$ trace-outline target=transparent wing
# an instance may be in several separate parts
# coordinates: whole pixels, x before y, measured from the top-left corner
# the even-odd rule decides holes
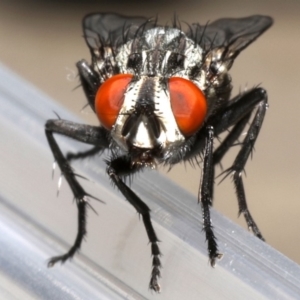
[[[92,14],[85,17],[83,21],[83,26],[84,36],[88,46],[92,50],[98,50],[102,47],[108,46],[112,46],[117,47],[129,40],[142,34],[144,30],[146,30],[155,26],[154,22],[144,17],[129,17],[118,14],[110,13],[99,13],[97,14]]]
[[[202,26],[198,24],[192,24],[190,27],[189,37],[191,38],[205,49],[208,49],[225,46],[227,50],[226,54],[228,58],[234,59],[239,53],[257,38],[272,25],[273,19],[268,16],[255,15],[250,17],[240,18],[225,18],[217,20],[216,21],[205,26]]]

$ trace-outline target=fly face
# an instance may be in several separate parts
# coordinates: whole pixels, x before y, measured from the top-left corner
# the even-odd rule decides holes
[[[172,153],[173,149],[179,148],[201,128],[210,111],[212,111],[218,89],[225,81],[227,69],[225,64],[219,64],[222,58],[218,56],[220,51],[205,51],[182,31],[175,28],[154,27],[147,30],[138,29],[142,32],[119,47],[112,45],[104,48],[103,55],[99,56],[100,51],[96,49],[93,56],[94,66],[103,81],[96,95],[95,106],[97,115],[102,125],[109,131],[114,142],[123,150],[129,152],[148,153],[147,162],[141,157],[140,163],[148,166],[150,155],[154,161],[162,162]],[[217,71],[211,76],[212,63]],[[230,92],[231,86],[227,84],[225,88]],[[107,68],[108,64],[115,68]],[[130,31],[131,27],[126,29]]]
[[[124,177],[132,175],[145,167],[154,167],[158,162],[171,166],[177,163],[196,160],[201,156],[203,168],[198,202],[202,205],[203,219],[203,227],[208,247],[209,260],[212,266],[221,258],[211,222],[210,211],[213,196],[215,168],[233,145],[243,138],[238,144],[241,148],[231,167],[224,172],[226,178],[231,173],[238,200],[239,212],[243,213],[248,226],[259,239],[263,238],[247,207],[242,177],[247,160],[253,148],[263,122],[267,106],[267,95],[265,89],[256,87],[231,99],[231,79],[228,72],[238,54],[272,25],[272,18],[265,16],[254,16],[238,19],[221,19],[205,26],[193,23],[184,32],[178,23],[174,22],[173,27],[158,26],[156,22],[142,17],[127,17],[116,14],[92,14],[83,19],[84,35],[92,57],[91,65],[83,59],[77,63],[81,83],[89,103],[99,118],[101,126],[93,126],[78,124],[63,120],[48,120],[46,124],[46,136],[56,161],[71,188],[78,207],[78,233],[74,244],[66,254],[52,258],[49,262],[49,267],[59,261],[63,262],[72,257],[80,247],[86,232],[86,212],[89,194],[81,187],[70,165],[70,157],[83,158],[99,153],[106,149],[112,152],[107,161],[107,174],[116,187],[141,216],[151,245],[151,253],[153,257],[151,277],[149,287],[156,292],[160,291],[159,279],[161,266],[158,239],[151,221],[150,208],[125,184]],[[62,134],[95,146],[90,151],[65,158],[54,137],[54,133]],[[227,130],[227,135],[218,148],[214,149],[214,139]],[[248,125],[247,135],[242,134]]]

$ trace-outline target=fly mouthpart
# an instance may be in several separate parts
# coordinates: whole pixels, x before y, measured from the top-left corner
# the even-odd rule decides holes
[[[152,169],[156,169],[156,163],[153,156],[153,149],[144,149],[136,147],[132,147],[130,150],[131,156],[132,166],[136,165],[146,167],[148,167]]]

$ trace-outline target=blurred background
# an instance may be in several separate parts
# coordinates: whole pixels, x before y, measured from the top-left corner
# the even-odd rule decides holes
[[[182,21],[204,23],[223,17],[243,17],[255,14],[271,15],[275,21],[273,26],[237,58],[231,72],[234,86],[233,94],[258,84],[268,90],[270,108],[266,116],[264,124],[256,144],[253,159],[249,161],[246,167],[247,176],[244,180],[249,208],[267,242],[296,262],[300,263],[300,166],[299,157],[300,149],[299,136],[300,120],[299,116],[300,110],[300,60],[299,56],[300,38],[300,2],[296,0],[284,1],[240,1],[228,0],[204,1],[198,0],[170,1],[69,1],[0,0],[0,61],[53,98],[90,123],[97,124],[95,116],[90,111],[80,112],[86,101],[81,88],[75,89],[79,84],[75,63],[82,58],[90,60],[89,52],[82,37],[81,20],[85,14],[93,12],[116,12],[128,15],[158,16],[163,25],[176,13]],[[243,217],[238,218],[237,214],[238,208],[233,186],[230,177],[216,186],[214,207],[240,225],[246,227]],[[201,172],[188,165],[180,165],[169,171],[161,169],[159,170],[195,195],[196,202]],[[237,149],[234,148],[223,163],[224,168],[230,167]],[[53,112],[49,110],[49,118],[53,118]]]

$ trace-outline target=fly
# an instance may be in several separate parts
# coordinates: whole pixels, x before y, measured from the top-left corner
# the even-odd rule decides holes
[[[158,238],[151,222],[150,209],[142,200],[125,182],[125,178],[147,167],[154,168],[161,164],[171,166],[183,162],[197,162],[200,155],[202,162],[202,177],[200,185],[199,200],[203,214],[203,227],[206,238],[210,263],[212,267],[222,255],[219,251],[210,216],[210,208],[212,204],[215,173],[215,168],[229,150],[243,135],[243,131],[249,123],[247,133],[240,144],[240,149],[231,167],[224,172],[225,176],[232,175],[238,201],[239,213],[244,215],[248,226],[258,238],[264,240],[247,207],[242,177],[242,172],[251,153],[262,125],[267,107],[267,93],[263,88],[257,87],[231,98],[231,78],[228,72],[238,54],[271,26],[273,21],[270,17],[257,15],[236,19],[225,18],[206,25],[192,24],[184,31],[178,21],[174,20],[173,26],[161,26],[154,20],[141,17],[131,17],[110,13],[99,13],[86,16],[83,21],[84,36],[91,53],[91,63],[81,59],[77,64],[80,80],[89,104],[99,119],[100,126],[85,125],[59,119],[47,121],[45,131],[51,150],[74,195],[78,211],[78,232],[74,243],[67,253],[50,259],[48,266],[52,266],[58,261],[64,262],[73,256],[79,249],[86,232],[86,212],[90,195],[80,185],[70,165],[71,159],[84,158],[101,153],[108,149],[112,155],[106,160],[108,176],[115,186],[141,216],[151,245],[151,253],[153,257],[151,277],[149,287],[156,292],[160,292],[159,278],[161,274],[160,250],[158,244]],[[88,152],[64,156],[54,137],[54,132],[94,146]],[[222,132],[228,132],[225,138],[215,150],[213,142]]]

